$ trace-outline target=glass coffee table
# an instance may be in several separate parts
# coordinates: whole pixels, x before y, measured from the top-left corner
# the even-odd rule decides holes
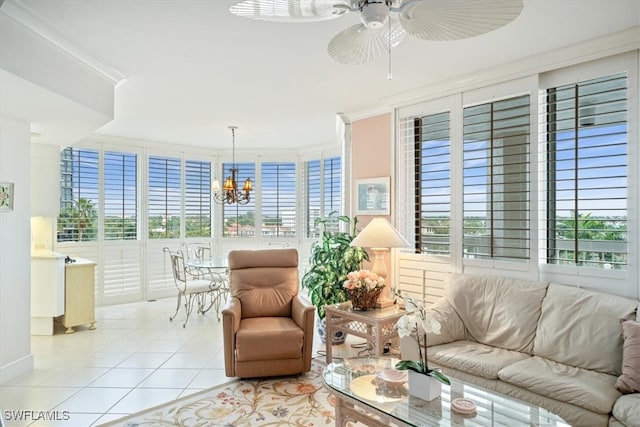
[[[443,385],[441,396],[431,401],[426,401],[408,394],[407,385],[403,383],[388,383],[381,380],[378,374],[385,369],[392,369],[399,359],[374,357],[346,358],[341,361],[328,364],[323,373],[323,383],[330,393],[336,397],[336,426],[343,426],[350,421],[359,421],[370,427],[380,427],[390,425],[420,427],[427,426],[547,426],[570,427],[567,423],[558,416],[533,404],[515,399],[450,377],[452,386]],[[451,409],[451,399],[464,398],[472,400],[477,406],[475,413],[468,415],[459,414]]]

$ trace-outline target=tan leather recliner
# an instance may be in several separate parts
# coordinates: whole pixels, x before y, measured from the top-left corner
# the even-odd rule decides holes
[[[307,372],[311,369],[315,308],[299,296],[298,253],[296,249],[273,249],[269,250],[233,250],[228,255],[230,299],[222,312],[223,320],[225,371],[227,376],[237,376],[242,378],[289,375]]]

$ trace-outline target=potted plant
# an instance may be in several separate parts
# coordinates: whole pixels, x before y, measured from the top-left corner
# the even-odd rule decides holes
[[[319,319],[318,326],[321,340],[327,342],[324,334],[325,316],[324,305],[341,303],[348,300],[348,296],[343,284],[347,279],[347,273],[354,271],[358,271],[361,267],[363,260],[368,260],[368,254],[363,248],[350,246],[357,233],[357,216],[352,219],[347,216],[339,216],[333,211],[328,217],[316,219],[315,226],[322,226],[322,238],[312,244],[309,264],[305,273],[302,278],[302,287],[307,290],[311,302],[315,307]],[[345,223],[348,231],[336,231],[341,223]],[[344,342],[345,336],[343,335],[337,340],[332,338],[332,343]],[[327,226],[333,226],[330,230]]]

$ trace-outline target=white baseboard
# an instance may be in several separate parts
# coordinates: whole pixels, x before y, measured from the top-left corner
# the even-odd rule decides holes
[[[34,358],[32,353],[29,353],[28,355],[14,361],[6,365],[0,367],[0,386],[15,378],[25,373],[32,371],[34,367]]]

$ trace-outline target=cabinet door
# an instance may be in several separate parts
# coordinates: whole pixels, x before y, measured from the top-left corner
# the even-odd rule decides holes
[[[66,289],[65,306],[65,315],[63,321],[64,326],[68,328],[84,324],[95,323],[95,263],[91,261],[80,259],[76,259],[76,263],[67,264],[65,270],[65,285]]]

